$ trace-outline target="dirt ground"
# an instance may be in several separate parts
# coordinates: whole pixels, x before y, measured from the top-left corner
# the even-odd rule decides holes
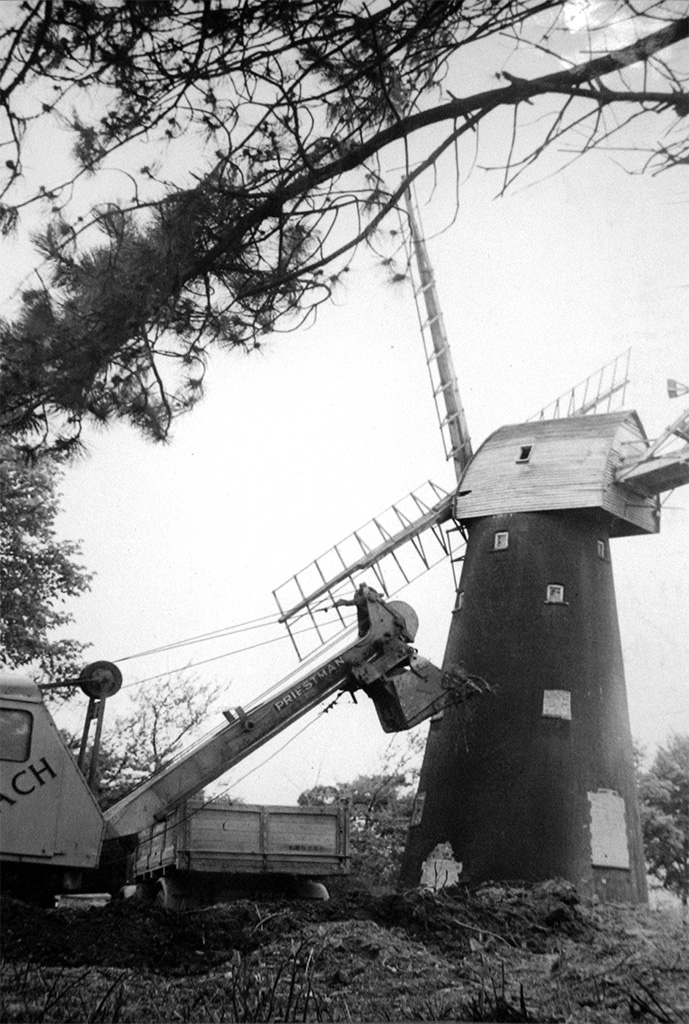
[[[41,909],[10,899],[2,900],[3,982],[1,1022],[66,1021],[401,1021],[422,1020],[573,1022],[638,1021],[689,1022],[689,934],[677,911],[586,904],[566,882],[528,886],[497,886],[376,896],[350,890],[325,902],[245,900],[177,914],[129,900],[87,909]]]

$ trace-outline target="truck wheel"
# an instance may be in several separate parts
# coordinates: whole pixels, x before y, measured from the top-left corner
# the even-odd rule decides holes
[[[149,882],[138,883],[125,885],[118,891],[118,899],[131,899],[137,902],[142,902],[149,903],[154,899],[155,893],[153,885]]]
[[[304,878],[297,881],[295,895],[297,899],[326,901],[330,899],[327,887],[322,883],[312,879]]]
[[[184,886],[176,879],[168,877],[162,877],[156,883],[154,900],[156,905],[170,911],[181,911],[187,909],[189,905],[189,900],[184,890]]]

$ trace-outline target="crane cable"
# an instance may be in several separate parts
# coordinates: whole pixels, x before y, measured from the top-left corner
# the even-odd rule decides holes
[[[124,685],[122,689],[124,690],[172,675],[193,669],[197,667],[230,657],[234,655],[263,647],[282,641],[289,640],[289,636],[285,634],[250,645],[232,650],[219,655],[167,670]],[[310,626],[300,630],[293,630],[292,634],[301,634],[311,632],[317,627]],[[321,655],[328,644],[322,646],[316,653]],[[273,687],[280,686],[283,680],[279,680]],[[301,663],[298,670],[301,671],[305,663]],[[336,639],[342,638],[340,633]]]
[[[175,649],[181,647],[203,642],[207,640],[218,639],[228,635],[257,629],[270,625],[277,624],[278,618],[276,614],[271,614],[204,633],[195,635],[191,637],[172,642],[119,658],[110,659],[118,663]]]
[[[301,661],[298,666],[284,677],[278,680],[262,694],[252,702],[251,708],[278,688],[285,684],[290,677],[298,672],[303,673],[309,664],[315,660],[319,660],[336,644],[342,641],[354,628],[353,624],[346,624],[345,627]],[[139,685],[179,672],[187,671],[205,664],[274,643],[289,638],[287,634],[265,641],[183,666],[136,681],[125,685],[122,689],[126,689]],[[292,635],[297,635],[318,629],[314,623],[301,630],[291,630]],[[392,599],[409,584],[405,583],[386,595],[387,600]],[[432,571],[445,560],[441,559],[427,570]],[[309,618],[309,614],[306,612],[298,618]],[[317,609],[326,612],[328,607]]]
[[[248,715],[268,701],[273,693],[289,686],[289,679],[298,674],[303,677],[306,667],[306,663],[302,663],[289,673],[268,687],[263,693],[252,699],[251,703],[245,709]],[[187,756],[195,749],[207,742],[212,736],[216,735],[227,726],[220,725],[201,735],[184,748],[175,756],[175,760]],[[356,626],[352,625],[346,631],[330,641],[322,648],[310,655],[306,662],[309,663],[321,657],[323,653],[337,641],[341,641],[347,634],[352,632]],[[331,705],[320,713],[330,710]]]
[[[195,635],[188,638],[175,641],[122,657],[109,659],[115,663],[120,663],[156,654],[178,649],[183,647],[214,640],[279,624],[279,617],[275,614],[271,614],[204,633]],[[300,631],[305,632],[317,629],[316,625],[312,623],[307,628]],[[309,617],[306,613],[297,618],[297,621]],[[325,607],[317,610],[325,612],[331,609]],[[275,640],[268,640],[263,643],[271,643]],[[194,664],[205,664],[204,660]],[[244,648],[240,650],[252,648]]]

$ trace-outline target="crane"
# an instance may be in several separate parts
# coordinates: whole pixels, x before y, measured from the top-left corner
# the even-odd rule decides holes
[[[227,877],[245,874],[328,874],[344,870],[347,861],[345,811],[341,808],[270,808],[236,807],[220,801],[205,801],[197,796],[206,786],[330,697],[361,691],[373,701],[384,732],[407,730],[452,703],[465,701],[481,690],[482,682],[463,673],[442,671],[418,655],[412,644],[419,624],[414,610],[403,601],[386,601],[363,584],[347,602],[357,608],[358,636],[349,646],[268,694],[250,707],[226,710],[224,723],[102,813],[88,784],[53,721],[39,688],[30,678],[0,674],[0,855],[4,875],[21,890],[54,884],[55,873],[62,872],[68,886],[79,887],[81,870],[99,867],[104,842],[126,839],[129,850],[127,888],[132,895],[158,894],[166,907],[179,908],[192,892],[210,891]],[[82,688],[91,698],[86,728],[94,714],[93,701],[113,694],[122,682],[119,670],[108,662],[97,662],[82,671]],[[102,725],[103,707],[97,710]]]

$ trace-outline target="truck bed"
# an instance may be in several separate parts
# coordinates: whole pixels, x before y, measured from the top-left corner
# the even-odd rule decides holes
[[[178,871],[237,875],[278,874],[303,875],[320,878],[346,874],[349,869],[347,806],[306,807],[242,805],[223,800],[208,802],[195,798],[184,803],[165,819],[139,835],[138,845],[132,861],[132,874],[137,881],[156,877],[174,868]]]

